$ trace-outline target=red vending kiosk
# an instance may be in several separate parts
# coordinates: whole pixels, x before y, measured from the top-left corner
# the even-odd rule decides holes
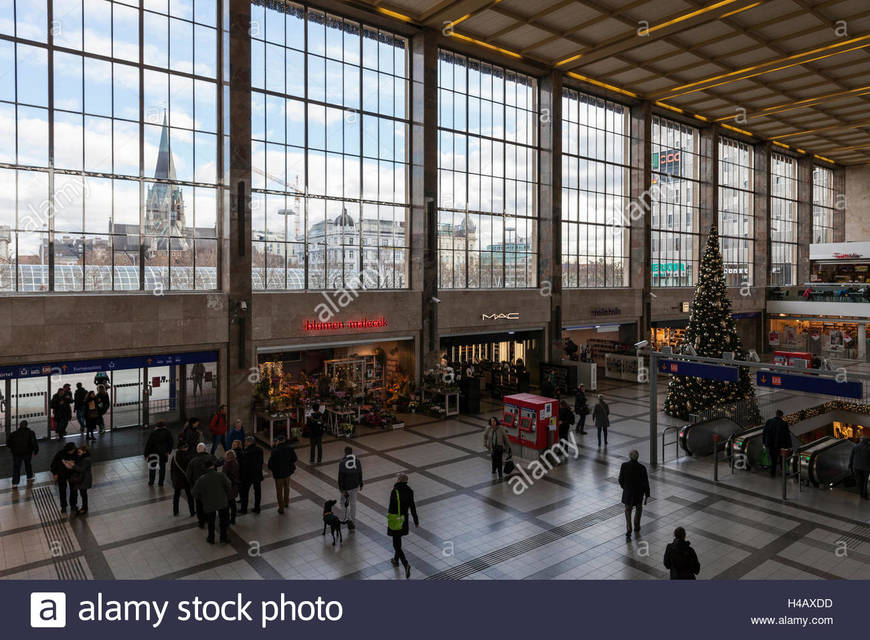
[[[519,445],[520,450],[513,452],[523,457],[536,457],[542,451],[549,447],[553,438],[550,434],[556,432],[558,416],[558,400],[528,393],[520,393],[503,397],[503,421],[505,430],[512,443]]]

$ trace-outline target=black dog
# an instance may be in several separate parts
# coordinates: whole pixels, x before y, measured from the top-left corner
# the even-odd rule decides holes
[[[327,526],[329,527],[332,535],[333,545],[334,546],[336,542],[336,532],[338,535],[338,540],[343,543],[343,540],[341,530],[341,521],[337,516],[332,513],[332,507],[336,504],[337,500],[330,500],[324,503],[324,511],[323,518],[324,526],[322,535],[324,535],[325,537]]]

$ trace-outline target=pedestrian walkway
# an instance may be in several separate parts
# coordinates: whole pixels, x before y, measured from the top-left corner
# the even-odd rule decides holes
[[[611,405],[610,444],[599,450],[594,430],[580,440],[579,457],[555,468],[518,496],[507,482],[494,483],[481,436],[488,416],[500,414],[500,405],[486,400],[481,415],[418,424],[396,431],[365,431],[349,442],[364,464],[365,486],[359,497],[356,532],[344,532],[344,543],[333,547],[330,536],[322,537],[322,502],[338,497],[336,476],[345,441],[325,441],[323,465],[309,466],[307,447],[300,447],[297,471],[292,477],[289,513],[277,515],[274,487],[268,477],[263,485],[263,513],[239,516],[226,545],[208,545],[194,518],[171,516],[172,488],[148,488],[145,461],[139,454],[95,463],[88,517],[62,519],[50,475],[40,472],[31,486],[12,489],[6,476],[0,483],[0,578],[189,579],[396,579],[403,572],[391,566],[392,544],[386,533],[386,504],[397,472],[405,471],[415,492],[421,526],[405,538],[404,549],[414,569],[411,579],[665,579],[662,555],[676,525],[684,526],[701,562],[701,579],[790,579],[863,578],[870,574],[870,506],[848,492],[804,491],[798,504],[784,504],[779,500],[780,483],[760,476],[729,477],[717,485],[711,480],[709,462],[670,459],[650,473],[652,499],[644,510],[641,535],[627,544],[616,476],[630,449],[637,448],[644,463],[648,453],[647,387],[605,381],[601,386]],[[659,432],[675,420],[659,415]]]

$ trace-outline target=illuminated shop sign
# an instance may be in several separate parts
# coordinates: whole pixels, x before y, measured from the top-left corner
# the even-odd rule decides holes
[[[677,149],[673,150],[665,150],[652,153],[652,170],[654,173],[665,174],[661,176],[663,182],[669,181],[671,176],[679,176],[681,171],[681,151]],[[653,175],[652,182],[655,185],[657,176]]]
[[[326,322],[307,320],[304,323],[304,330],[309,331],[331,331],[343,329],[359,329],[366,330],[382,328],[388,326],[388,324],[384,317],[374,319],[367,319],[346,321],[342,320],[326,321]]]
[[[481,320],[519,320],[521,315],[517,312],[512,312],[510,313],[497,313],[489,314],[485,313],[481,314]]]
[[[833,434],[835,438],[842,439],[856,439],[861,438],[865,433],[870,433],[865,426],[847,424],[835,421],[833,423]]]
[[[686,272],[686,263],[678,262],[670,262],[658,263],[654,262],[652,265],[652,277],[666,276],[674,273],[678,273],[682,274]]]
[[[833,258],[838,259],[857,259],[862,257],[862,255],[857,253],[833,253]]]

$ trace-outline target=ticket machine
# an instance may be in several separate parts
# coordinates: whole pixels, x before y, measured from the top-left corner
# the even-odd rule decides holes
[[[503,420],[506,432],[512,443],[519,445],[519,451],[514,452],[527,457],[533,457],[550,446],[551,442],[556,436],[551,436],[556,430],[558,417],[557,400],[527,393],[522,393],[503,397]]]

